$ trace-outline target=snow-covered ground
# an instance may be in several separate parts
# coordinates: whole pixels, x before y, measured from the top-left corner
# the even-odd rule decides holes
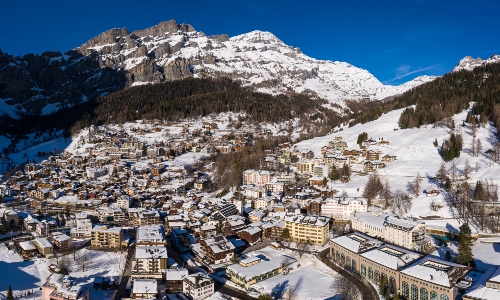
[[[48,267],[50,264],[56,264],[56,258],[50,259],[40,258],[24,261],[15,253],[11,251],[2,243],[0,246],[0,294],[5,294],[10,284],[15,295],[19,295],[28,291],[34,290],[37,292],[34,296],[36,300],[36,295],[41,295],[39,289],[46,279],[51,274]],[[77,255],[88,255],[88,263],[83,271],[78,264],[74,263],[73,254],[67,255],[70,266],[70,275],[82,283],[88,288],[92,288],[93,278],[100,276],[119,276],[123,273],[123,269],[125,262],[125,254],[122,253],[82,249],[78,251]],[[91,293],[99,298],[103,295],[92,290]]]
[[[339,274],[328,267],[312,255],[308,254],[304,254],[301,258],[297,255],[293,257],[298,261],[291,265],[292,269],[289,274],[285,275],[280,274],[251,286],[256,290],[263,294],[268,293],[273,293],[273,291],[283,291],[288,287],[300,285],[297,297],[295,299],[299,300],[314,299],[341,299],[331,287],[331,284]],[[294,252],[290,250],[275,250],[269,247],[266,247],[260,250],[247,253],[248,256],[252,256],[263,255],[269,258],[279,257],[284,254],[293,256]]]
[[[419,128],[399,129],[398,121],[403,109],[399,109],[383,115],[377,120],[363,124],[358,124],[352,127],[344,127],[336,132],[325,136],[303,141],[296,144],[298,150],[302,151],[311,150],[318,156],[321,152],[321,148],[338,136],[342,137],[348,144],[348,149],[360,149],[356,143],[359,134],[367,132],[368,136],[378,141],[382,139],[389,142],[389,145],[380,145],[370,146],[368,150],[381,151],[383,155],[397,156],[397,161],[386,163],[386,167],[378,170],[378,175],[384,183],[387,179],[392,191],[399,190],[406,191],[409,182],[413,181],[418,172],[424,178],[419,196],[413,199],[413,206],[407,215],[415,217],[427,217],[432,216],[447,219],[451,219],[455,216],[446,206],[442,195],[427,197],[422,194],[423,190],[438,189],[437,185],[428,178],[435,177],[441,163],[442,159],[433,143],[436,139],[440,147],[444,139],[448,139],[451,133],[450,129],[444,126],[425,125]],[[471,156],[472,131],[468,125],[461,126],[467,115],[467,110],[453,117],[456,125],[456,132],[461,133],[463,138],[463,149],[459,158],[454,159],[457,170],[457,175],[461,177],[467,159],[473,170],[468,181],[473,187],[479,179],[491,181],[500,185],[500,165],[492,161],[483,151],[493,148],[494,135],[496,131],[491,124],[478,128],[476,138],[481,140],[483,153],[476,157]],[[349,183],[334,183],[330,185],[341,192],[345,192],[350,196],[361,196],[368,177],[364,176],[353,175]],[[429,204],[433,199],[444,207],[435,212],[430,209]],[[446,167],[447,171],[451,172],[452,162],[447,162]],[[448,220],[455,226],[454,220]]]

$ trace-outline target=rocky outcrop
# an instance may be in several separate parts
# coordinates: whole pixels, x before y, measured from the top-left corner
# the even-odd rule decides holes
[[[164,77],[166,81],[176,80],[192,76],[191,70],[189,65],[185,59],[179,58],[177,58],[164,67]]]

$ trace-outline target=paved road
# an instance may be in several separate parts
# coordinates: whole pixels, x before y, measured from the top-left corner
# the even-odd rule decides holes
[[[356,274],[354,274],[338,266],[328,259],[327,255],[331,249],[327,248],[319,253],[318,257],[321,261],[341,275],[347,278],[356,285],[362,296],[362,300],[380,300],[379,296],[372,284],[371,284],[363,278]]]
[[[115,300],[118,300],[124,297],[128,297],[130,295],[126,295],[126,286],[131,274],[131,269],[133,257],[135,256],[135,245],[127,250],[128,251],[127,255],[127,259],[124,270],[123,276],[121,277],[121,281],[117,290],[116,297],[115,295]]]

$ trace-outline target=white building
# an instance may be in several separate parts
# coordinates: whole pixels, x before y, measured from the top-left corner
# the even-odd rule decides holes
[[[388,215],[382,215],[378,216],[368,213],[356,213],[356,215],[351,217],[351,223],[352,229],[362,232],[370,236],[383,238],[386,242],[410,249],[419,250],[423,244],[425,239],[425,222],[407,217]]]
[[[131,273],[132,278],[155,279],[165,281],[166,277],[167,263],[168,258],[166,246],[153,246],[139,245],[136,248],[135,259],[132,264]]]
[[[157,299],[158,297],[158,284],[156,280],[152,279],[136,279],[133,283],[132,294],[132,298],[135,299]]]
[[[70,229],[70,236],[73,238],[84,238],[91,237],[92,223],[90,219],[77,219],[76,222],[76,227]]]
[[[204,299],[214,294],[214,282],[209,276],[204,276],[200,273],[201,274],[195,274],[189,275],[184,277],[183,282],[183,292],[194,300]]]
[[[245,197],[249,198],[254,199],[262,197],[266,195],[266,189],[262,187],[247,187],[244,191]]]
[[[149,225],[141,226],[137,229],[136,242],[137,245],[166,245],[167,244],[165,233],[164,226],[160,224],[153,224]]]
[[[87,177],[93,179],[95,179],[102,176],[106,175],[106,169],[102,168],[87,168],[86,171]]]
[[[366,199],[357,197],[351,198],[337,197],[326,199],[325,204],[322,204],[321,209],[321,215],[336,219],[349,220],[352,214],[358,212],[367,212],[367,203]]]
[[[123,197],[118,198],[116,202],[118,207],[126,211],[128,211],[129,208],[132,207],[133,201],[134,200],[130,197],[126,195],[121,196]]]
[[[271,205],[276,205],[274,204],[278,203],[278,199],[274,197],[269,196],[265,196],[267,197],[256,199],[254,202],[254,208],[257,209],[264,209]]]
[[[324,178],[324,177],[328,177],[329,170],[329,166],[327,165],[317,165],[313,167],[313,176]]]

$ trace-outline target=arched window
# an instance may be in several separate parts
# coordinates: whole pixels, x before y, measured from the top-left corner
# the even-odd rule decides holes
[[[407,283],[403,281],[402,284],[402,295],[406,298],[408,298],[409,294],[409,288]]]
[[[344,265],[345,265],[345,256],[342,252],[341,257],[341,264]]]
[[[440,300],[449,300],[448,296],[444,294],[441,294],[440,296]]]
[[[352,263],[352,270],[356,272],[357,271],[357,267],[356,262],[353,258]]]
[[[336,261],[339,262],[340,262],[340,254],[338,250],[337,249],[336,256]]]
[[[369,267],[368,270],[368,278],[371,282],[373,279],[373,271],[371,267]]]
[[[389,279],[389,284],[390,290],[393,294],[396,290],[396,284],[395,279],[392,275]]]
[[[351,261],[349,257],[346,257],[346,266],[349,267],[351,266]]]
[[[411,298],[409,299],[414,300],[418,300],[418,290],[417,286],[412,284],[411,287]]]
[[[374,274],[374,278],[376,283],[380,283],[380,274],[378,270],[376,270]]]
[[[428,293],[426,289],[425,288],[421,288],[420,291],[420,300],[428,300]]]
[[[438,296],[436,292],[435,291],[431,291],[430,294],[430,300],[438,300]]]
[[[361,273],[362,277],[366,277],[366,268],[364,264],[362,264],[361,267]],[[436,299],[437,300],[437,296]]]

